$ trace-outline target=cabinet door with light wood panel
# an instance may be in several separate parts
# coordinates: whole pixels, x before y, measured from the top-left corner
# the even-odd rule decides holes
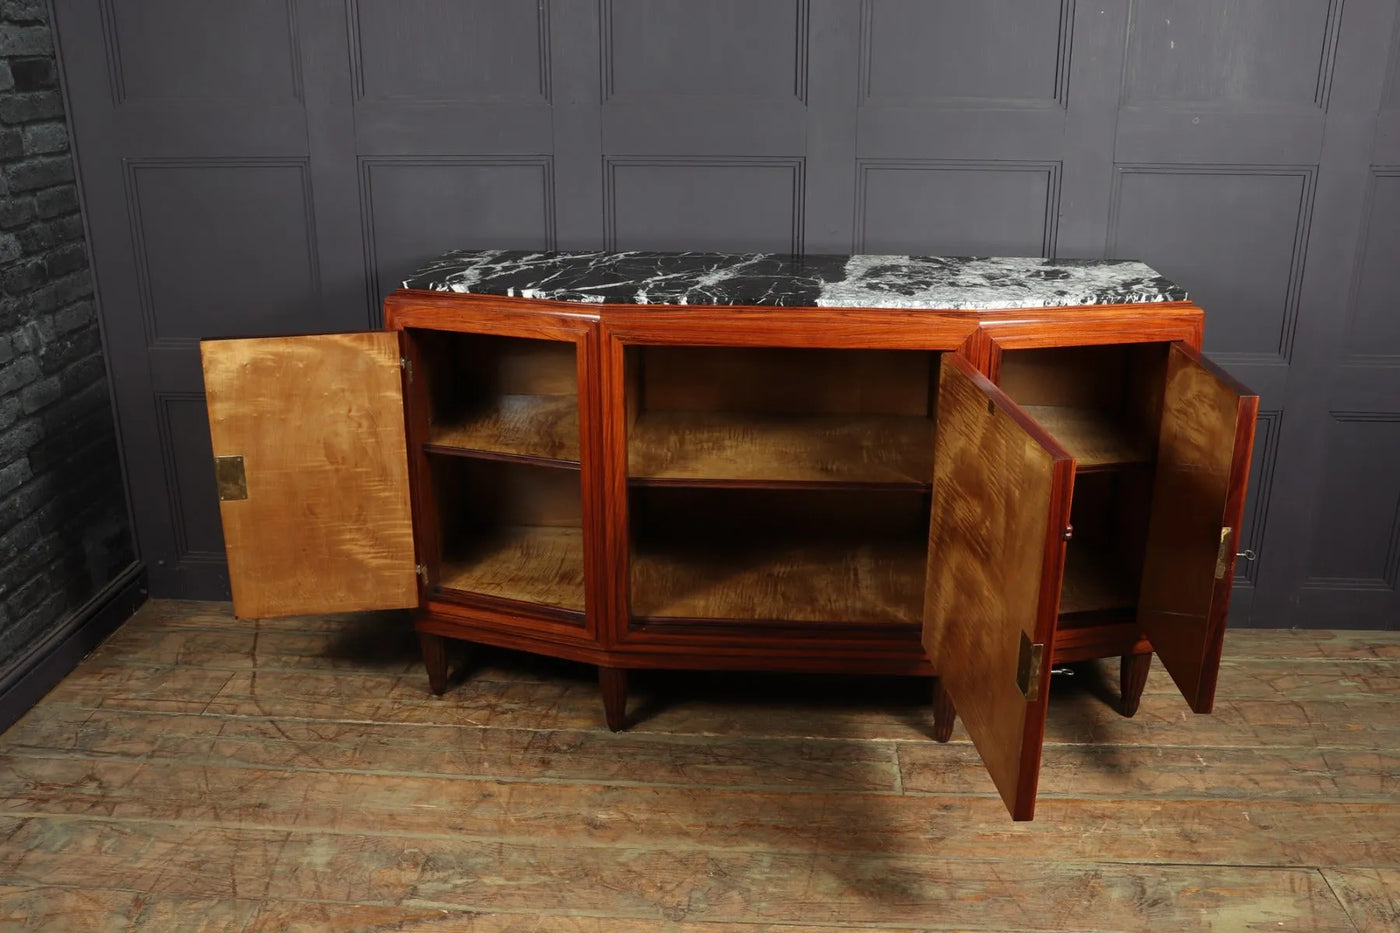
[[[1115,653],[1084,646],[1119,643],[1136,655],[1149,643],[1194,711],[1209,712],[1218,672],[1257,406],[1256,397],[1183,343],[1158,342],[1081,347],[1041,347],[1004,352],[995,387],[961,359],[945,358],[940,381],[925,643],[949,699],[954,703],[1014,817],[1028,820],[1033,812],[1049,664]]]
[[[419,598],[404,411],[400,334],[382,331],[293,337],[204,341],[201,346],[208,411],[235,614],[244,618],[415,607]]]

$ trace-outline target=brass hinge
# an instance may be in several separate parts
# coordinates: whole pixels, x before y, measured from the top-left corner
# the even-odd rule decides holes
[[[1027,702],[1033,702],[1037,699],[1039,691],[1040,675],[1044,653],[1044,644],[1032,644],[1028,635],[1023,630],[1020,634],[1020,646],[1017,673],[1017,685]]]
[[[241,455],[214,457],[214,463],[217,493],[220,501],[233,501],[246,500],[248,496],[244,459]]]
[[[1231,540],[1233,530],[1232,526],[1224,526],[1221,530],[1214,576],[1216,580],[1224,579],[1233,551]]]
[[[426,566],[422,564],[415,564],[415,572],[422,581],[425,586],[428,578]]]
[[[406,381],[411,383],[413,378],[413,371],[412,362],[406,357],[400,357],[400,365],[405,374]]]

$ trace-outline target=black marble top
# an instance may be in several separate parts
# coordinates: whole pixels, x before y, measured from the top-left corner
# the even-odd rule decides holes
[[[539,252],[494,250],[449,252],[429,263],[402,282],[404,288],[591,303],[685,305],[739,305],[897,309],[988,310],[1177,301],[1187,299],[1186,291],[1140,262],[1108,260],[1051,260],[1036,258],[921,257],[884,255],[836,255],[728,254],[693,252]]]

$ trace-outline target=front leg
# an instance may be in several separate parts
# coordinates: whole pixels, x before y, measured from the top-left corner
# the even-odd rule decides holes
[[[446,690],[448,679],[448,666],[446,652],[446,638],[435,634],[419,631],[419,637],[422,654],[429,680],[430,691],[436,695],[442,695]]]
[[[956,711],[952,700],[944,688],[941,678],[935,678],[934,687],[934,737],[937,742],[945,743],[950,740],[954,728],[956,717]]]
[[[1123,655],[1120,662],[1120,713],[1126,717],[1132,717],[1137,711],[1145,686],[1152,659],[1151,653]]]
[[[613,732],[621,731],[625,727],[628,684],[628,674],[626,669],[600,666],[598,670],[607,726]]]

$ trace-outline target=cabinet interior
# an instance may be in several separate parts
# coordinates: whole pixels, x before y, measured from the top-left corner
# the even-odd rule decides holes
[[[999,386],[1076,457],[1079,473],[1134,464],[1149,464],[1154,460],[1160,422],[1168,343],[1148,343],[1101,346],[1007,350],[1002,355]]]
[[[919,351],[647,346],[629,348],[626,356],[628,471],[631,485],[862,486],[926,487],[931,479],[938,353]]]
[[[438,528],[440,563],[435,579],[445,595],[483,596],[541,605],[581,613],[584,608],[584,560],[580,476],[576,471],[523,463],[464,457],[433,457],[429,460]]]
[[[1066,628],[1115,621],[1135,612],[1142,573],[1160,422],[1168,343],[1148,343],[1007,351],[1002,355],[1000,387],[1073,455],[1079,465],[1070,517],[1074,533],[1068,544],[1060,606],[1061,626]]]
[[[448,453],[464,451],[506,459],[549,460],[578,464],[580,457],[576,347],[571,342],[450,332],[409,331],[416,344],[428,401],[430,426],[427,447]]]
[[[775,489],[651,487],[633,490],[629,498],[631,533],[631,610],[635,622],[718,621],[737,623],[814,623],[916,627],[922,622],[929,500],[929,492],[913,489]]]

